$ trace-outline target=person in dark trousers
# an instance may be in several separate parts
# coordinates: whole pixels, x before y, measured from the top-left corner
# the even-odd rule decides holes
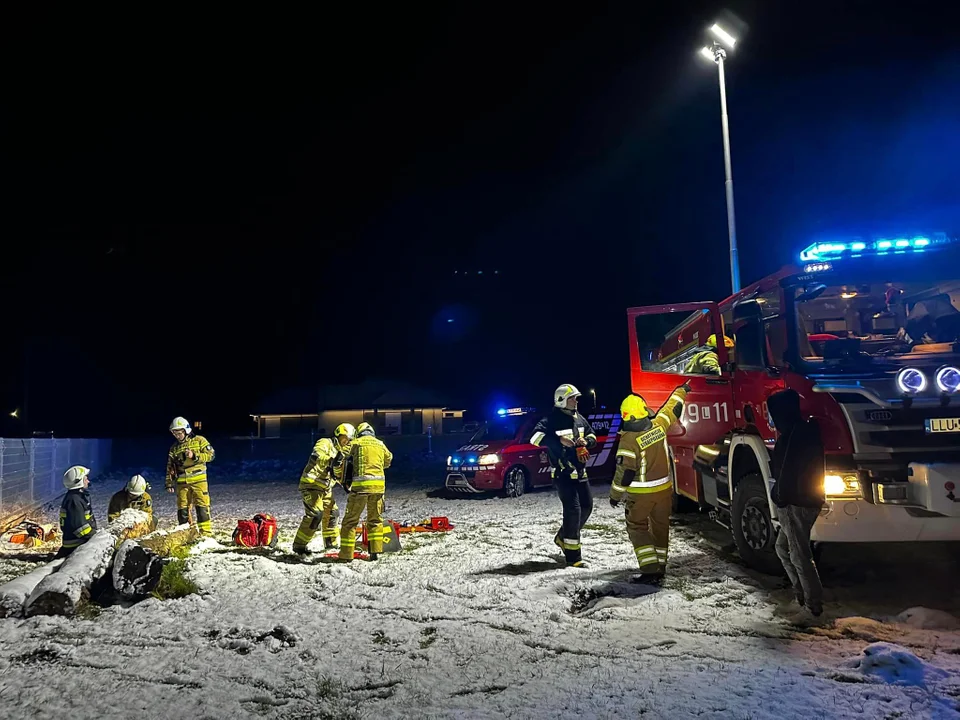
[[[577,410],[579,391],[573,385],[563,384],[554,392],[554,407],[551,413],[539,422],[530,441],[534,445],[542,445],[547,449],[552,468],[552,477],[563,507],[563,518],[561,527],[553,542],[562,549],[567,564],[574,567],[586,567],[581,554],[580,533],[594,508],[586,470],[586,462],[589,457],[589,449],[596,445],[596,437],[591,425]]]
[[[779,436],[772,453],[771,468],[775,482],[772,492],[781,528],[776,544],[776,551],[788,576],[800,605],[805,605],[814,616],[819,616],[823,609],[823,588],[812,556],[811,543],[811,531],[825,502],[824,489],[825,456],[819,426],[815,420],[804,420],[801,414],[800,397],[796,391],[788,389],[771,395],[767,401],[769,412]]]
[[[55,558],[67,557],[78,547],[87,542],[97,530],[97,523],[93,514],[88,489],[91,469],[78,465],[70,467],[63,475],[63,484],[67,491],[61,504],[60,517],[60,526],[62,538],[62,546]]]

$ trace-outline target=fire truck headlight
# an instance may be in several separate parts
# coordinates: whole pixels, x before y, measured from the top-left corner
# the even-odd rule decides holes
[[[448,466],[452,465],[452,456],[448,456],[447,459],[447,464]]]
[[[904,394],[913,395],[924,391],[927,386],[927,379],[923,372],[916,368],[908,367],[900,370],[896,377],[897,386]]]
[[[951,394],[957,392],[960,387],[960,369],[953,366],[946,366],[939,369],[936,375],[936,382],[937,386],[942,392]]]
[[[856,475],[850,474],[841,475],[839,474],[826,474],[824,480],[824,494],[829,497],[860,497],[861,494],[859,481]]]
[[[500,456],[495,453],[487,454],[480,456],[479,461],[479,465],[497,465],[500,461]]]

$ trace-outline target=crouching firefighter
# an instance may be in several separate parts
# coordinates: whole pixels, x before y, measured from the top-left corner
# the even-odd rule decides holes
[[[531,444],[544,446],[547,450],[551,465],[552,478],[562,504],[563,512],[561,529],[554,538],[554,543],[562,549],[567,564],[576,567],[585,567],[581,553],[580,533],[592,512],[593,502],[586,470],[586,463],[589,458],[589,449],[596,445],[596,437],[591,425],[577,410],[578,400],[581,393],[573,385],[565,384],[558,387],[554,394],[554,410],[539,422],[531,439]]]
[[[97,530],[97,524],[93,513],[88,489],[90,480],[90,469],[83,466],[76,465],[71,467],[64,473],[62,482],[67,491],[62,502],[59,521],[63,545],[55,557],[59,558],[66,557],[82,544],[86,543]]]
[[[149,517],[151,531],[156,529],[156,521],[153,514],[152,498],[148,492],[149,486],[145,478],[140,475],[134,475],[126,484],[124,488],[113,495],[110,499],[108,507],[108,522],[115,520],[125,509],[132,508],[146,513]]]
[[[358,426],[355,439],[350,449],[351,477],[345,477],[344,485],[348,492],[348,500],[341,527],[339,559],[345,562],[353,561],[356,538],[356,526],[366,509],[366,525],[370,560],[377,560],[383,546],[383,518],[385,483],[385,469],[390,467],[393,457],[388,448],[375,436],[373,427],[365,422]]]
[[[299,487],[303,500],[304,514],[293,543],[293,552],[302,555],[311,554],[307,547],[321,526],[325,550],[335,547],[338,534],[339,509],[334,498],[334,487],[337,482],[342,482],[344,470],[346,466],[345,458],[355,434],[355,429],[350,423],[339,424],[335,431],[335,441],[325,437],[317,441],[301,476]]]
[[[190,519],[189,509],[191,504],[195,505],[197,525],[200,535],[211,536],[212,530],[207,472],[207,464],[215,459],[214,449],[204,437],[194,434],[188,421],[182,417],[177,417],[172,422],[169,429],[176,440],[168,454],[166,474],[166,487],[168,492],[177,492],[177,518],[180,525],[189,523]]]
[[[652,414],[641,395],[631,394],[621,404],[622,423],[616,461],[616,470],[609,497],[611,506],[616,508],[626,497],[625,508],[627,531],[641,571],[637,581],[652,584],[660,584],[665,576],[669,547],[669,521],[672,508],[673,488],[667,442],[667,431],[681,416],[686,395],[690,388],[686,383],[673,391],[670,397],[657,413]]]

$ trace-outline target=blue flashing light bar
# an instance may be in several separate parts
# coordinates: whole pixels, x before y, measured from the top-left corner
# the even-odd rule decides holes
[[[507,409],[503,408],[499,409],[498,408],[497,414],[502,417],[506,415],[507,413]]]
[[[869,240],[862,238],[853,238],[848,242],[814,242],[800,253],[801,262],[817,265],[806,272],[828,269],[819,266],[835,260],[866,255],[885,255],[892,251],[896,254],[912,251],[921,251],[955,243],[957,239],[948,237],[945,233],[940,232],[929,235],[919,235],[911,237],[896,237],[892,239],[880,237]]]
[[[533,411],[533,408],[514,407],[516,408],[502,408],[497,411],[498,416],[502,417],[523,415]]]

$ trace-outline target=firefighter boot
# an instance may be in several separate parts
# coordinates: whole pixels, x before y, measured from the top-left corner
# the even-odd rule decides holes
[[[369,554],[369,560],[372,561],[378,561],[379,559],[379,553],[372,552],[370,553]]]
[[[656,572],[642,573],[631,579],[631,583],[648,585],[656,587],[661,587],[665,579],[665,573],[658,571]]]

